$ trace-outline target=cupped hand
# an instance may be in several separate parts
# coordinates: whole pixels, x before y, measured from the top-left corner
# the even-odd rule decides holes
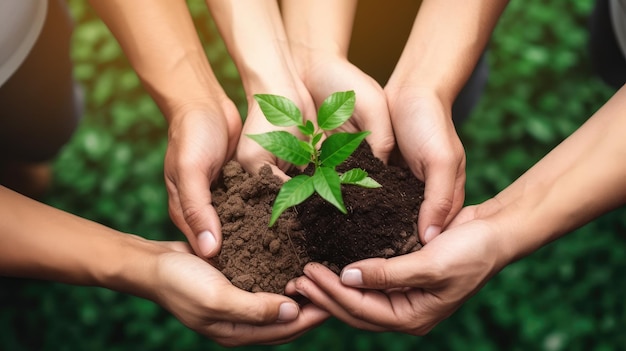
[[[217,108],[201,108],[182,111],[175,116],[169,118],[168,143],[164,164],[165,182],[169,197],[169,210],[172,220],[185,235],[196,253],[202,257],[212,257],[220,251],[222,236],[219,218],[212,204],[210,188],[211,182],[217,179],[223,165],[233,153],[241,130],[241,119],[235,106],[230,100],[224,99]]]
[[[268,122],[265,116],[261,110],[258,103],[253,97],[254,94],[271,94],[283,96],[294,102],[301,112],[305,120],[311,120],[315,124],[315,108],[312,100],[302,83],[296,77],[289,84],[285,85],[282,84],[270,85],[259,84],[252,87],[248,87],[248,112],[236,150],[235,158],[248,173],[256,174],[263,165],[269,165],[275,175],[285,180],[289,178],[285,173],[293,166],[289,163],[277,157],[262,147],[257,142],[246,136],[250,134],[260,134],[272,131],[284,130],[303,140],[303,136],[297,127],[277,127]]]
[[[351,326],[372,331],[392,331],[418,335],[424,335],[454,312],[508,262],[502,251],[502,236],[497,227],[485,221],[474,220],[459,225],[442,233],[417,252],[389,259],[375,258],[353,263],[344,268],[340,277],[318,263],[309,264],[304,268],[305,276],[290,281],[285,291],[289,294],[299,293]]]
[[[356,102],[353,116],[343,125],[338,128],[339,131],[351,132],[370,131],[371,133],[366,139],[371,148],[374,155],[386,163],[392,150],[395,146],[395,142],[385,96],[382,88],[375,80],[345,59],[337,56],[321,56],[310,61],[314,62],[306,67],[300,66],[300,74],[304,83],[307,87],[318,108],[323,101],[333,93],[340,91],[355,90]]]
[[[460,210],[464,202],[465,192],[464,188],[466,176],[465,169],[466,162],[464,148],[455,130],[451,117],[451,108],[445,104],[434,95],[413,93],[408,89],[386,89],[385,91],[397,144],[404,160],[417,178],[425,182],[425,189],[424,200],[421,205],[418,223],[418,230],[422,243],[428,243],[445,228]]]
[[[252,344],[279,344],[291,341],[322,322],[329,317],[328,313],[311,304],[300,307],[296,302],[286,296],[268,293],[252,293],[236,288],[215,268],[196,256],[185,252],[170,251],[159,255],[155,273],[156,284],[153,288],[154,300],[169,311],[187,327],[215,341],[221,345],[231,347]]]

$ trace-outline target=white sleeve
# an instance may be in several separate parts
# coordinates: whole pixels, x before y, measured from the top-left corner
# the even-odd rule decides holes
[[[0,0],[0,87],[15,72],[28,55],[35,43],[40,33],[45,21],[47,12],[48,1],[40,0]]]

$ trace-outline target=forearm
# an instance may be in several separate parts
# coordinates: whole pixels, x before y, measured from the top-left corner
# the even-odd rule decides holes
[[[276,0],[240,0],[236,1],[224,0],[206,0],[207,4],[210,10],[228,50],[240,73],[244,88],[249,95],[260,92],[271,93],[273,91],[260,91],[276,86],[291,85],[295,71],[282,21]]]
[[[405,47],[388,83],[386,89],[390,91],[408,89],[413,90],[413,95],[422,93],[435,94],[450,106],[474,68],[487,43],[499,17],[507,4],[506,0],[478,1],[474,0],[463,2],[451,0],[424,0],[421,5]]]
[[[357,3],[357,0],[282,0],[282,9],[285,26],[291,49],[297,61],[307,64],[317,55],[326,55],[347,57]]]
[[[182,110],[205,104],[211,99],[219,101],[225,95],[210,66],[198,37],[185,1],[181,0],[90,0],[91,4],[116,37],[144,85],[167,118]]]
[[[151,297],[150,277],[154,275],[153,271],[157,254],[166,250],[137,236],[124,234],[96,223],[59,210],[20,195],[0,185],[0,265],[0,275],[57,281],[70,284],[100,286],[145,297]]]
[[[509,234],[505,245],[510,256],[514,258],[522,257],[551,241],[583,225],[604,213],[626,203],[626,165],[623,161],[626,157],[626,114],[626,89],[623,88],[586,123],[515,182],[500,193],[491,203],[493,216]]]

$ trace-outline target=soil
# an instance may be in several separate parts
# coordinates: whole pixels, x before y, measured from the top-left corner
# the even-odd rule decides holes
[[[416,224],[420,206],[423,200],[424,184],[415,177],[408,168],[385,164],[373,156],[367,144],[363,143],[349,159],[336,169],[340,172],[359,167],[367,171],[370,177],[382,184],[381,188],[367,189],[351,185],[342,185],[343,199],[349,214],[343,214],[316,194],[301,204],[284,212],[272,227],[268,227],[273,202],[282,183],[280,179],[273,175],[269,166],[262,167],[258,175],[250,175],[235,161],[230,161],[223,169],[223,178],[213,191],[213,201],[222,222],[223,246],[214,263],[234,285],[249,291],[282,293],[287,281],[301,275],[305,264],[311,261],[321,262],[337,273],[346,265],[357,260],[374,257],[391,257],[408,253],[421,248],[417,233]]]

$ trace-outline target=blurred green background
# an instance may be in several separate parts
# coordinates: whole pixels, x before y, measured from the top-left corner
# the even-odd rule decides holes
[[[362,332],[333,319],[290,344],[271,347],[246,347],[241,350],[520,350],[619,350],[626,346],[626,308],[625,304],[626,284],[622,276],[626,269],[626,217],[623,208],[601,218],[505,269],[455,314],[422,338],[399,334]],[[511,182],[569,134],[609,98],[613,92],[593,75],[589,66],[587,20],[594,1],[512,1],[500,21],[490,45],[489,58],[491,73],[486,90],[471,119],[458,129],[467,151],[467,204],[476,203],[489,198]],[[162,171],[166,139],[166,124],[151,98],[146,94],[112,36],[83,0],[70,0],[70,6],[77,22],[73,55],[76,63],[76,74],[86,91],[86,114],[78,131],[55,161],[56,181],[47,203],[120,230],[156,239],[185,239],[169,220]],[[219,350],[224,349],[188,329],[153,302],[99,288],[69,286],[53,283],[1,278],[0,297],[0,350]],[[246,111],[237,73],[216,33],[203,1],[188,1],[210,60],[230,96]]]

